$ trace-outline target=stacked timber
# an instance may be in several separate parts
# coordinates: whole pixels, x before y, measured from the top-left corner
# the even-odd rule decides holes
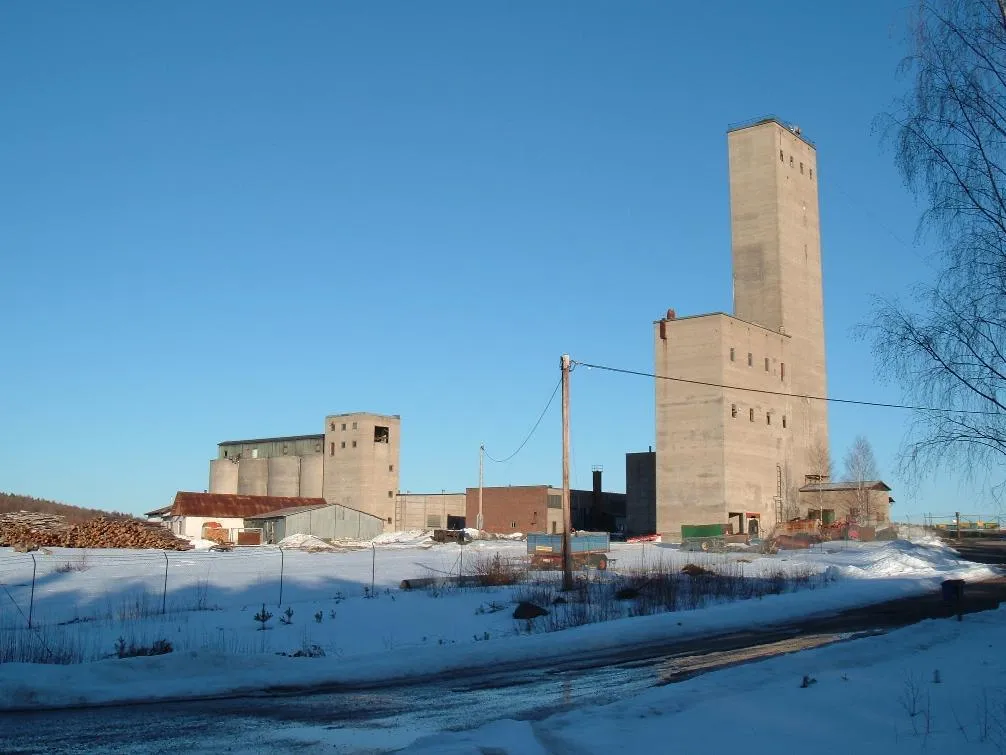
[[[98,517],[80,524],[68,525],[62,517],[28,512],[17,512],[8,514],[0,514],[0,547],[13,547],[18,550],[32,550],[38,547],[156,549],[163,550],[189,550],[192,546],[188,541],[177,537],[162,526],[131,519],[112,519]]]

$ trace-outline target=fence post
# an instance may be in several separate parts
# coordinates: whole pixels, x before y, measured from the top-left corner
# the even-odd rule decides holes
[[[162,551],[165,561],[165,572],[162,596],[162,615],[166,614],[166,599],[168,576],[168,556],[167,551]]]
[[[33,605],[35,586],[36,578],[37,562],[34,553],[30,553],[33,561],[33,572],[28,621],[28,629],[32,628],[33,609]]]
[[[279,585],[279,599],[278,606],[282,607],[281,606],[282,602],[285,561],[284,552],[281,546],[279,550],[281,557],[281,569]]]
[[[460,544],[459,563],[459,586],[462,579],[463,581],[463,559],[464,541],[464,537],[462,534],[462,539]]]
[[[372,598],[374,594],[375,579],[376,577],[376,544],[372,543],[372,572],[371,593]]]

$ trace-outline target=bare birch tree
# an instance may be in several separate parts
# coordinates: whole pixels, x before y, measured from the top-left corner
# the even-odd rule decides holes
[[[878,480],[879,472],[874,453],[871,445],[865,436],[860,435],[856,437],[844,458],[844,477],[846,482],[855,483],[854,496],[859,514],[863,517],[865,522],[870,522],[873,513],[870,506],[870,490],[867,483]]]
[[[919,235],[929,234],[936,245],[934,282],[918,287],[910,304],[889,300],[878,302],[873,323],[867,326],[882,375],[900,384],[909,403],[951,411],[916,410],[899,458],[906,481],[943,468],[968,474],[993,472],[988,482],[1001,484],[1006,456],[1006,172],[1006,17],[1001,0],[922,0],[912,28],[912,52],[903,65],[911,80],[911,90],[879,122],[907,186],[926,207],[920,222]]]

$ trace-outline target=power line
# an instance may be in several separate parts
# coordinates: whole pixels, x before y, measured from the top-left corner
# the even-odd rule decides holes
[[[515,451],[508,456],[502,459],[496,459],[483,449],[483,452],[486,458],[495,463],[504,463],[515,457],[526,445],[537,429],[550,407],[561,384],[561,376],[560,379],[556,384],[548,401],[538,418],[525,438]]]
[[[583,362],[574,361],[573,363],[590,368],[625,374],[697,385],[786,397],[883,408],[962,414],[989,415],[999,415],[999,411],[956,409],[920,406],[846,399],[784,392],[722,384],[712,382],[661,375],[657,374]]]

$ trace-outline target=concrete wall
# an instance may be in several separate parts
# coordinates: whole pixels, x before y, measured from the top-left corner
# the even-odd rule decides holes
[[[431,494],[399,493],[396,497],[396,506],[393,521],[393,530],[406,530],[436,528],[447,528],[448,516],[466,518],[465,526],[475,526],[474,520],[467,520],[466,511],[467,497],[465,493],[439,493]]]
[[[626,536],[656,534],[656,453],[652,451],[626,454]]]
[[[724,412],[729,411],[722,389],[668,380],[655,381],[656,401],[656,526],[659,533],[671,539],[679,535],[681,524],[723,521],[725,509],[724,446]],[[655,374],[719,384],[723,383],[724,315],[705,316],[658,322],[655,327]]]
[[[324,456],[319,454],[300,457],[300,497],[319,498],[323,497],[324,461]]]
[[[288,496],[295,497],[300,495],[300,458],[295,456],[277,457],[271,457],[267,459],[267,488],[269,496]]]
[[[359,413],[326,416],[323,496],[329,503],[337,503],[369,513],[383,520],[387,528],[393,527],[399,480],[400,418],[395,416]],[[387,429],[386,441],[378,439],[377,428]]]
[[[549,517],[553,516],[553,510],[547,507],[547,495],[550,489],[545,485],[533,486],[487,487],[483,488],[483,502],[484,530],[491,533],[542,532],[548,525]],[[479,488],[466,489],[466,521],[472,527],[477,520]],[[561,510],[557,513],[561,519]]]
[[[210,461],[210,480],[208,489],[210,493],[237,494],[238,490],[239,468],[238,464],[227,459],[218,459]]]
[[[263,496],[268,495],[269,458],[243,459],[238,465],[238,494]]]

